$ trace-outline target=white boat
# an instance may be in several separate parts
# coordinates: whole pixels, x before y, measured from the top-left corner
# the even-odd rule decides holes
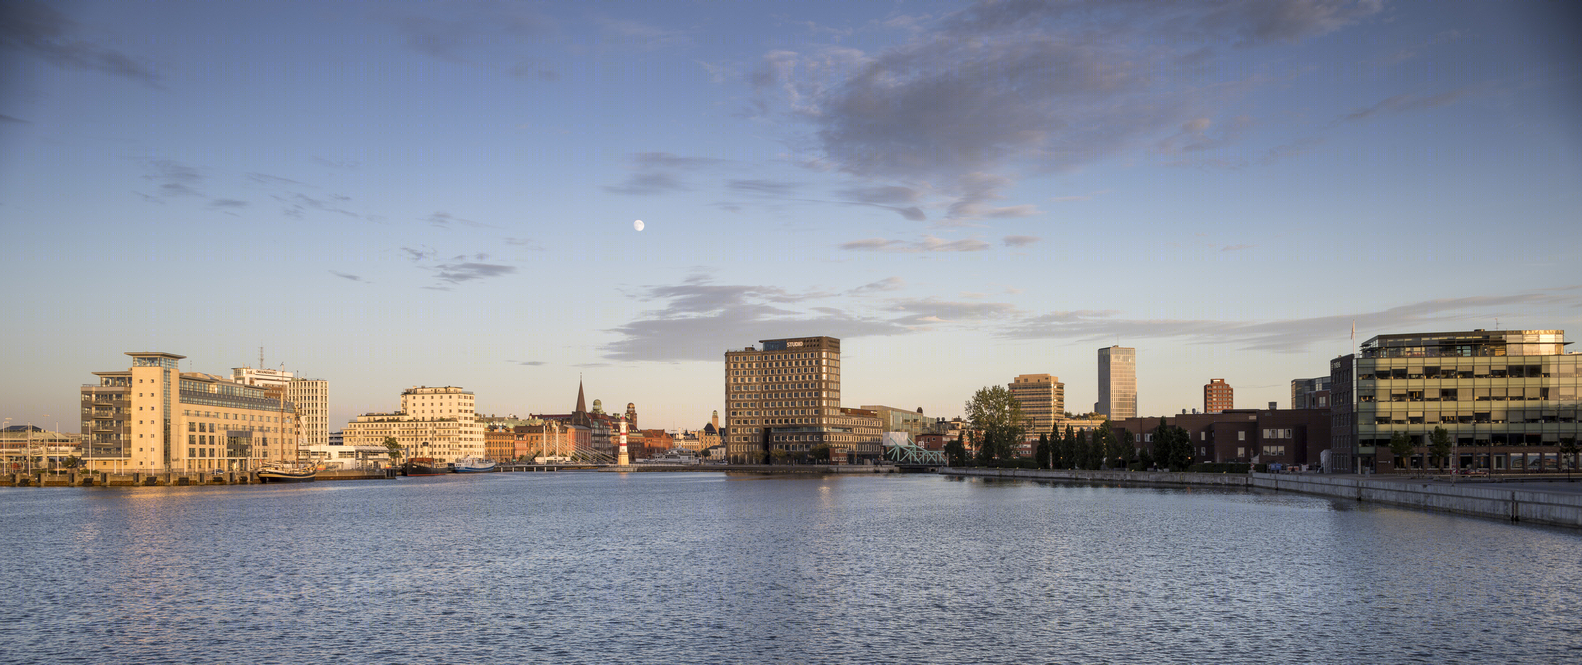
[[[453,464],[453,470],[457,473],[469,473],[492,472],[496,467],[496,463],[490,460],[470,457],[466,457],[456,460]]]

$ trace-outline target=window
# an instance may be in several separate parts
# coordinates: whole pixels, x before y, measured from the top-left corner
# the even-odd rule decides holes
[[[1238,441],[1245,441],[1246,435],[1246,431],[1238,431]]]

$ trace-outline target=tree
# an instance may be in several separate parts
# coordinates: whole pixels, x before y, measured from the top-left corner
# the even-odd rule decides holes
[[[1169,468],[1173,454],[1172,448],[1173,442],[1171,428],[1161,416],[1160,422],[1153,433],[1152,442],[1153,458],[1161,467]]]
[[[1024,437],[1025,425],[1020,403],[1004,385],[981,388],[965,405],[965,414],[973,428],[984,433],[984,440],[980,448],[980,460],[996,459],[1007,460],[1015,457],[1015,448]]]
[[[75,456],[70,456],[60,462],[63,468],[74,469],[80,465],[82,460]]]
[[[1111,436],[1113,444],[1111,453],[1116,461],[1116,468],[1126,469],[1135,456],[1135,439],[1133,434],[1126,430],[1121,430],[1118,435],[1112,431]]]
[[[1049,437],[1047,433],[1040,433],[1038,442],[1035,451],[1035,461],[1037,468],[1041,469],[1050,468],[1050,462],[1052,457],[1050,447]]]
[[[831,458],[831,447],[827,444],[820,444],[813,447],[809,452],[811,457],[815,462],[824,463],[828,463]]]
[[[1110,465],[1112,458],[1110,454],[1113,446],[1111,444],[1113,438],[1112,434],[1106,425],[1102,424],[1092,432],[1092,444],[1093,449],[1091,454],[1094,459],[1090,461],[1094,469],[1103,469]]]
[[[393,463],[399,461],[402,456],[402,448],[396,437],[385,437],[382,443],[387,449],[389,456]]]
[[[1152,456],[1155,463],[1174,471],[1183,471],[1191,465],[1193,455],[1192,444],[1189,433],[1181,427],[1169,425],[1162,417],[1160,423],[1153,433],[1153,449]]]
[[[1400,465],[1397,470],[1403,467],[1409,466],[1407,458],[1411,456],[1415,449],[1415,444],[1405,432],[1397,431],[1392,436],[1389,445],[1389,449],[1395,457],[1401,460]]]
[[[1578,444],[1577,438],[1573,436],[1562,439],[1559,448],[1559,452],[1562,458],[1571,457],[1571,463],[1567,467],[1567,477],[1570,482],[1571,470],[1577,466],[1577,460],[1578,454],[1582,449]]]
[[[944,451],[951,467],[965,467],[967,463],[967,453],[965,445],[959,439],[950,441],[944,446]]]
[[[1436,460],[1441,469],[1445,466],[1445,461],[1448,459],[1451,447],[1451,440],[1449,432],[1442,427],[1436,426],[1430,435],[1429,453]],[[1455,463],[1450,466],[1454,467]]]
[[[773,464],[784,464],[790,455],[785,449],[775,448],[768,453]]]
[[[1067,469],[1076,469],[1078,456],[1077,451],[1077,438],[1073,427],[1068,424],[1061,443],[1061,466],[1058,468]]]

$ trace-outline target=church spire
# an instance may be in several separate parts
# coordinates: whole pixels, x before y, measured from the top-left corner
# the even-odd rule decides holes
[[[586,408],[583,387],[581,379],[579,377],[579,385],[576,406],[574,413],[582,413],[586,412]]]

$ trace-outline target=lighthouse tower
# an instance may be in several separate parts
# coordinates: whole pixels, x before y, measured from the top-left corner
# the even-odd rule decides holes
[[[617,462],[618,466],[628,466],[630,462],[628,452],[628,440],[627,436],[628,428],[628,424],[624,416],[619,421],[620,432],[618,457]]]

